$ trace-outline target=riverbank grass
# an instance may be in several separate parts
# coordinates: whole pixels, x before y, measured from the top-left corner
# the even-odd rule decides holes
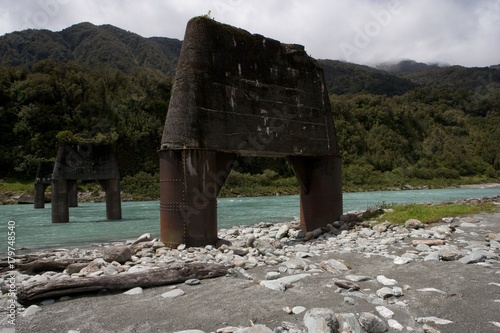
[[[31,180],[23,180],[11,178],[5,178],[0,181],[0,192],[11,192],[15,193],[28,194],[33,193],[34,189],[34,182]]]
[[[385,213],[379,217],[379,222],[388,221],[395,224],[399,224],[403,225],[408,219],[417,219],[424,223],[431,223],[438,222],[445,217],[452,217],[463,216],[472,214],[500,212],[500,207],[491,202],[474,204],[468,203],[452,203],[434,204],[430,205],[426,204],[407,204],[403,205],[399,204],[393,204],[383,208],[387,209]]]

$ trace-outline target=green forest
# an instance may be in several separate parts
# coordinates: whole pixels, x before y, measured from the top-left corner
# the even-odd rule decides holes
[[[54,159],[59,138],[72,133],[88,139],[103,135],[113,138],[124,191],[132,192],[136,199],[150,199],[158,195],[158,150],[168,105],[180,42],[172,46],[159,38],[147,39],[114,27],[80,24],[57,33],[46,31],[27,31],[0,36],[0,179],[34,180],[39,161]],[[331,109],[342,154],[344,187],[346,191],[399,188],[406,185],[435,187],[472,183],[498,181],[500,174],[500,74],[498,67],[480,68],[421,66],[378,69],[330,60],[318,60],[324,71],[330,95]],[[298,188],[291,169],[282,158],[239,158],[236,170],[232,173],[221,195],[260,195],[280,193],[296,193]],[[106,48],[82,51],[83,45],[102,45],[107,40]],[[29,44],[33,40],[38,41],[42,32],[45,43]]]

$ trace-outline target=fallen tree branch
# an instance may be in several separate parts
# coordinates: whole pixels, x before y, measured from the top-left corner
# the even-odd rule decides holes
[[[16,268],[19,272],[30,274],[34,273],[50,271],[61,272],[65,270],[70,264],[79,263],[90,263],[94,258],[71,258],[69,259],[38,259],[30,262],[24,263],[20,263],[16,264]]]
[[[53,298],[87,292],[98,291],[104,289],[116,291],[138,287],[151,287],[184,282],[189,279],[207,279],[222,276],[227,273],[227,267],[217,264],[190,263],[188,264],[175,264],[165,268],[153,269],[140,272],[130,273],[125,273],[109,276],[70,278],[21,286],[18,290],[17,298],[19,303],[26,304],[35,300]]]

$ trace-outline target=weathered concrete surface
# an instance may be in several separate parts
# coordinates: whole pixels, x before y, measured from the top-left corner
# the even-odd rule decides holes
[[[308,56],[302,46],[286,44],[230,26],[221,24],[207,18],[197,17],[188,22],[162,139],[162,149],[178,149],[193,148],[237,152],[242,155],[275,156],[298,155],[338,155],[339,153],[323,72],[315,60]]]
[[[77,205],[76,180],[98,180],[106,192],[106,205],[107,219],[112,220],[116,220],[121,219],[121,201],[118,168],[113,149],[111,145],[101,145],[89,143],[84,143],[80,144],[63,144],[59,146],[57,155],[52,174],[51,184],[52,198],[52,223],[62,223],[69,222],[69,207]]]
[[[215,244],[217,225],[216,198],[238,156],[263,156],[286,157],[292,166],[301,185],[301,225],[304,230],[312,230],[334,221],[342,214],[340,155],[323,72],[315,60],[307,55],[302,45],[286,44],[202,17],[195,17],[188,23],[177,69],[160,149],[160,207],[161,241],[173,245],[184,243],[191,245]]]

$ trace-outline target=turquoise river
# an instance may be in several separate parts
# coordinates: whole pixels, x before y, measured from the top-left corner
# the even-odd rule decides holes
[[[16,205],[0,206],[0,236],[5,239],[0,244],[6,244],[0,248],[0,255],[7,253],[8,225],[15,224],[15,249],[26,248],[22,252],[43,248],[70,247],[82,246],[105,242],[133,239],[144,233],[150,233],[156,238],[159,234],[159,201],[147,201],[145,202],[122,202],[122,221],[106,221],[105,203],[79,203],[78,207],[70,208],[70,223],[52,224],[50,204],[44,209],[34,209],[32,205]],[[237,225],[249,225],[261,222],[285,222],[297,219],[299,214],[299,196],[270,196],[263,197],[218,198],[218,228],[225,228]],[[500,188],[455,188],[447,189],[392,191],[343,193],[343,211],[364,210],[370,207],[377,207],[384,203],[408,203],[441,202],[469,198],[479,198],[500,195]]]

